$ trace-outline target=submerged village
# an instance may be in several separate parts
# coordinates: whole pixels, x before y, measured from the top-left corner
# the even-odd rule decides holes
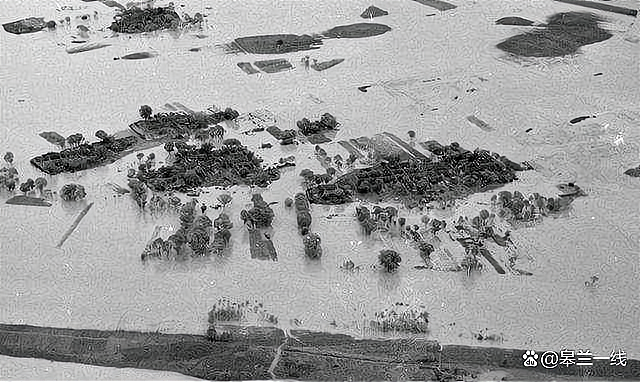
[[[139,105],[139,115],[130,115],[130,125],[114,131],[97,130],[92,138],[78,133],[65,137],[54,131],[42,131],[39,136],[58,148],[29,159],[42,176],[27,180],[15,167],[13,152],[21,147],[5,148],[4,165],[0,170],[0,185],[9,205],[49,208],[57,197],[70,204],[88,198],[83,182],[69,183],[57,190],[46,187],[52,177],[106,166],[128,158],[134,164],[121,174],[121,181],[108,184],[119,197],[133,199],[141,212],[150,216],[171,216],[177,230],[164,236],[159,225],[138,256],[141,262],[178,262],[193,258],[230,256],[232,228],[239,222],[248,233],[251,259],[278,262],[279,253],[272,239],[276,208],[295,216],[296,225],[283,235],[302,242],[306,259],[323,262],[323,243],[328,239],[313,221],[311,210],[318,205],[345,206],[346,214],[366,240],[403,241],[413,250],[401,253],[393,245],[371,255],[371,264],[385,274],[395,272],[411,258],[420,258],[423,264],[413,267],[424,272],[493,273],[535,278],[526,257],[511,239],[519,228],[545,224],[546,219],[563,219],[575,200],[589,195],[574,182],[558,183],[555,195],[500,190],[517,179],[522,172],[535,171],[533,163],[513,161],[500,153],[458,142],[417,141],[416,127],[408,126],[404,136],[388,132],[367,136],[341,136],[341,116],[329,108],[323,113],[305,117],[292,126],[283,125],[276,115],[266,110],[246,111],[221,99],[206,110],[194,111],[181,104]],[[207,313],[210,326],[202,336],[155,334],[148,349],[139,348],[142,333],[55,329],[0,325],[0,331],[34,332],[68,351],[43,350],[39,344],[22,350],[3,343],[0,348],[3,354],[94,364],[172,370],[202,378],[219,380],[276,378],[333,379],[350,375],[357,379],[381,379],[392,363],[403,362],[412,366],[407,378],[446,380],[475,377],[474,365],[484,359],[497,367],[522,369],[522,359],[506,360],[502,350],[440,346],[436,341],[423,341],[419,347],[399,341],[355,340],[347,336],[301,331],[274,331],[267,327],[238,332],[230,328],[250,310],[263,315],[265,321],[277,327],[278,319],[258,303],[220,299]],[[602,20],[590,13],[572,12],[550,16],[546,24],[502,42],[497,47],[509,53],[529,57],[558,57],[575,52],[582,46],[606,40],[613,35],[599,26]],[[271,54],[312,51],[331,38],[364,38],[388,33],[390,27],[370,21],[389,13],[373,5],[360,15],[370,22],[341,26],[314,35],[269,35],[238,38],[222,47],[229,53]],[[179,16],[173,3],[166,7],[125,7],[113,1],[102,0],[103,5],[120,9],[110,28],[115,33],[128,34],[201,27],[204,15]],[[417,308],[398,308],[377,313],[369,324],[383,333],[428,334],[430,312]],[[31,18],[4,25],[5,32],[18,34],[52,31],[70,21]],[[282,171],[296,171],[302,186],[277,200],[265,200],[260,191],[280,180]],[[294,67],[285,58],[236,64],[247,75],[278,73]],[[472,213],[447,219],[433,217],[432,211],[450,209],[473,194],[489,195]],[[570,4],[635,16],[634,10],[595,2],[562,0]],[[106,47],[108,43],[87,41],[80,27],[79,43],[66,52],[75,54]],[[325,71],[343,63],[343,58],[311,63],[308,56],[300,63],[308,70]],[[289,148],[290,154],[268,164],[259,153],[278,145]],[[94,205],[89,202],[57,244],[62,247]],[[320,172],[298,166],[296,156],[311,154],[324,170]],[[492,344],[502,343],[501,334],[481,331],[472,334],[477,340]],[[414,0],[442,12],[456,7],[450,3],[434,0]],[[369,266],[346,258],[340,269],[347,274]],[[533,22],[517,17],[504,17],[495,24],[529,26]],[[249,135],[263,135],[268,142],[255,149],[242,140]],[[238,187],[251,188],[251,200],[239,200],[228,191]],[[223,190],[214,205],[203,202],[200,197],[214,189]],[[635,362],[631,370],[600,370],[600,378],[615,371],[624,379],[639,369]],[[481,130],[490,131],[490,124],[470,114],[467,121]],[[128,60],[152,58],[153,53],[143,52],[114,58]],[[252,202],[235,217],[228,206]],[[599,281],[597,274],[583,281],[586,287],[596,287]],[[342,148],[344,155],[327,153],[329,143]],[[444,353],[458,366],[445,367],[440,363]],[[293,340],[320,348],[306,353]],[[96,358],[89,362],[79,355],[90,348]],[[628,176],[640,177],[638,167],[625,170]],[[154,147],[163,147],[162,154],[141,152]],[[336,360],[328,361],[323,352],[338,354]],[[66,337],[93,338],[86,341],[62,340]],[[110,355],[112,341],[122,351]],[[578,116],[570,123],[579,123],[591,116]],[[239,364],[232,369],[224,365],[233,359]],[[556,373],[572,374],[578,371],[562,369]],[[329,370],[314,364],[333,363]],[[381,362],[370,369],[366,361]],[[369,85],[358,88],[365,94]],[[334,371],[339,363],[343,374]]]

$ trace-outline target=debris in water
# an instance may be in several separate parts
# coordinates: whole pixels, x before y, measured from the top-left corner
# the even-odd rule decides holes
[[[589,118],[595,118],[595,116],[580,116],[582,117],[577,117],[571,120],[570,121],[571,124],[575,124],[585,120]]]
[[[63,236],[57,246],[57,248],[60,248],[77,227],[82,219],[84,218],[94,203],[92,201],[84,210],[80,213],[71,226]]]

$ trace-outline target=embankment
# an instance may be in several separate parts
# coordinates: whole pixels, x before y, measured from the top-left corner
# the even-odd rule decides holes
[[[362,380],[383,380],[394,374],[401,365],[403,379],[440,379],[455,375],[476,375],[488,370],[505,370],[508,375],[531,380],[546,376],[556,378],[564,376],[569,378],[585,375],[585,369],[575,366],[550,369],[524,367],[522,355],[526,351],[497,348],[485,348],[453,345],[441,347],[436,341],[399,339],[393,340],[358,340],[346,335],[291,330],[291,338],[286,338],[282,330],[274,328],[232,328],[230,341],[210,341],[204,336],[194,335],[70,329],[0,324],[0,354],[14,357],[39,358],[57,361],[123,368],[134,368],[171,371],[209,380],[223,380],[270,379],[269,372],[278,347],[286,340],[286,345],[281,350],[281,357],[273,369],[274,375],[281,379],[290,378],[328,380],[351,378]],[[619,379],[637,379],[640,375],[640,361],[628,360],[627,366],[610,366],[608,361],[603,361],[589,368],[588,379],[614,378]]]

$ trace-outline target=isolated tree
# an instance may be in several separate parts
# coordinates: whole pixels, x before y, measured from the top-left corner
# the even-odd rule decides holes
[[[14,156],[12,152],[7,152],[4,157],[4,160],[10,165],[12,165],[14,158]]]
[[[145,120],[147,120],[151,117],[152,113],[152,111],[151,107],[147,105],[144,105],[140,107],[139,112],[140,116]]]
[[[46,179],[42,177],[39,177],[35,179],[35,186],[38,190],[41,196],[44,192],[44,186],[45,188],[47,184],[47,180]]]
[[[401,257],[396,251],[390,250],[381,250],[379,256],[379,260],[380,264],[384,267],[387,272],[392,272],[396,270],[399,266],[401,261]]]

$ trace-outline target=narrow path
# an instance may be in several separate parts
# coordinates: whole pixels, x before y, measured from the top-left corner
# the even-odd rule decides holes
[[[282,352],[283,347],[287,344],[288,338],[289,337],[285,337],[282,344],[276,349],[276,354],[268,370],[268,372],[273,380],[277,379],[274,373],[274,371],[277,366],[277,365],[281,358]]]

